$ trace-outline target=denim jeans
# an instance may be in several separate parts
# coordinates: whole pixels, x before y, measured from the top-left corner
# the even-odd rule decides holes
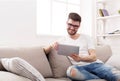
[[[119,75],[119,80],[120,78],[120,71],[119,74],[114,74],[112,71],[113,67],[106,65],[102,63],[91,63],[91,64],[83,66],[74,65],[69,67],[67,70],[67,75],[71,80],[76,81],[83,81],[93,79],[104,79],[108,81],[117,81]],[[75,71],[76,69],[76,75],[75,76],[71,76],[70,74],[71,70],[72,67]]]

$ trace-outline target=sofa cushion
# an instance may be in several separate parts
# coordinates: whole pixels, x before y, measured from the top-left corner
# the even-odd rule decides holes
[[[42,47],[0,47],[0,58],[4,58],[15,57],[19,57],[23,59],[24,59],[33,66],[45,77],[51,77],[52,76],[52,72],[49,64],[48,59],[47,59]]]
[[[46,78],[46,81],[73,81],[67,78]],[[103,79],[92,79],[90,80],[85,80],[88,81],[107,81]]]
[[[112,55],[108,61],[107,60],[106,64],[111,65],[115,67],[120,70],[120,62],[119,64],[120,60],[120,55],[116,54],[115,54],[113,55]]]
[[[67,68],[71,65],[71,63],[67,57],[62,55],[58,55],[56,50],[52,49],[50,53],[51,54],[48,54],[49,61],[52,68],[53,73],[54,77],[60,78],[61,77],[65,77],[66,76],[66,72]]]
[[[13,57],[15,58],[5,58],[1,59],[2,64],[6,70],[21,76],[31,79],[33,81],[45,81],[44,77],[43,77],[39,71],[38,71],[31,65],[26,61],[25,60],[18,57]]]
[[[96,52],[98,59],[103,60],[101,61],[105,62],[111,57],[112,53],[111,49],[109,45],[105,45],[103,46],[96,46]]]
[[[46,78],[46,81],[73,81],[68,78]]]
[[[29,79],[15,74],[9,72],[1,71],[0,72],[0,81],[33,81]]]
[[[103,79],[93,79],[91,80],[86,80],[89,81],[107,81]]]
[[[5,69],[2,64],[0,59],[0,71],[4,71]]]

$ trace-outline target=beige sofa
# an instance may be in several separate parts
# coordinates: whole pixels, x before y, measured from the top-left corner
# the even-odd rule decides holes
[[[66,70],[71,64],[66,56],[58,55],[57,55],[56,51],[52,50],[50,54],[46,55],[44,52],[43,48],[41,47],[37,47],[37,46],[35,47],[18,47],[14,48],[10,47],[0,47],[0,58],[4,58],[8,57],[6,58],[13,57],[19,57],[24,59],[37,69],[44,77],[46,81],[71,81],[70,79],[66,78]],[[30,79],[26,78],[10,72],[6,71],[1,64],[0,62],[0,81],[31,81]],[[96,50],[98,58],[104,61],[105,62],[109,59],[112,54],[111,50],[109,46],[100,46],[96,47]],[[90,81],[106,81],[102,79],[98,79],[100,80],[87,80]]]

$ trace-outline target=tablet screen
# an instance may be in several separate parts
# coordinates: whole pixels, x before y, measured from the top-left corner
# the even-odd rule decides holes
[[[57,49],[58,54],[68,56],[75,53],[75,54],[79,54],[79,46],[66,45],[62,44],[58,44],[58,51]]]

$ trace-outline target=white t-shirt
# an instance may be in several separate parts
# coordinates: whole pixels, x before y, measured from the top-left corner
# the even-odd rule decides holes
[[[75,39],[77,40],[72,39],[68,36],[64,37],[60,40],[59,41],[59,42],[57,43],[70,45],[79,46],[79,55],[86,56],[88,56],[89,55],[88,50],[89,49],[95,49],[94,43],[93,42],[91,38],[90,37],[90,36],[82,34],[80,34],[79,38]],[[84,62],[82,61],[78,62],[74,61],[71,57],[68,56],[72,64],[83,65],[90,64],[90,62]],[[101,62],[103,62],[98,59],[94,62]]]

